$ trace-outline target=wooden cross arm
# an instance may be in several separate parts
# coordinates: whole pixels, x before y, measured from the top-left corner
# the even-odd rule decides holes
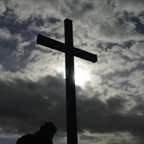
[[[51,39],[40,34],[39,34],[37,38],[37,44],[38,44],[54,49],[65,53],[66,51],[67,46],[64,44],[55,40]],[[87,60],[92,62],[96,62],[97,60],[97,55],[81,50],[77,48],[73,47],[74,55],[74,56]]]
[[[38,44],[51,48],[65,53],[65,47],[63,43],[57,41],[44,36],[40,34],[39,34],[37,38],[37,44]]]
[[[97,55],[84,51],[80,49],[74,47],[74,56],[87,60],[93,62],[93,63],[97,62]]]

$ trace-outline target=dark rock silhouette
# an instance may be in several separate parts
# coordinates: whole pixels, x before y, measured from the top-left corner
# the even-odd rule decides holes
[[[23,136],[17,140],[16,144],[53,144],[52,140],[55,133],[56,133],[57,129],[57,128],[54,124],[54,123],[50,121],[46,121],[42,126],[41,124],[40,130],[33,134],[28,134]]]

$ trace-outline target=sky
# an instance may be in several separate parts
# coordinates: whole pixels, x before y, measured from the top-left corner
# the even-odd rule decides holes
[[[36,44],[37,36],[40,34],[58,41],[64,43],[64,20],[67,18],[73,20],[73,39],[75,47],[92,53],[97,55],[99,61],[94,63],[75,57],[75,71],[76,93],[77,114],[78,136],[78,144],[86,143],[93,144],[144,144],[144,49],[144,0],[52,0],[0,0],[0,144],[15,144],[18,138],[25,134],[31,133],[35,133],[46,120],[50,120],[54,122],[58,130],[53,140],[54,144],[66,144],[66,103],[65,80],[65,54],[47,47]]]

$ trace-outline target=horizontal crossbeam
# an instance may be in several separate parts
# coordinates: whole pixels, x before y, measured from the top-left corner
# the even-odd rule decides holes
[[[68,48],[67,48],[66,44],[62,43],[57,41],[44,36],[40,34],[39,34],[37,38],[37,44],[38,44],[54,49],[65,53]],[[77,58],[81,58],[92,62],[97,62],[97,55],[81,50],[77,48],[73,47],[73,52],[74,56],[79,57]]]

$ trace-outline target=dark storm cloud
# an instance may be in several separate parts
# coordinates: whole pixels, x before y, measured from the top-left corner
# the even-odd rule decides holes
[[[119,96],[114,96],[116,97],[112,97],[107,100],[107,103],[110,111],[114,112],[118,112],[122,109],[123,109],[125,104],[128,100],[125,99]]]
[[[37,83],[30,81],[26,81],[18,79],[15,80],[11,82],[7,82],[7,83],[1,81],[0,84],[1,90],[1,102],[0,107],[1,118],[0,122],[2,128],[5,133],[13,133],[17,131],[19,132],[17,133],[24,133],[29,131],[33,131],[38,126],[46,120],[50,120],[49,119],[53,120],[57,125],[58,122],[58,128],[64,130],[65,128],[65,98],[64,85],[64,81],[60,75],[56,78],[49,76],[42,79]],[[56,80],[58,79],[59,81]]]
[[[0,88],[1,86],[0,92],[1,96],[0,107],[0,126],[2,129],[1,134],[4,133],[10,134],[19,133],[17,134],[33,132],[37,130],[42,123],[46,120],[51,120],[55,122],[60,132],[66,130],[66,123],[65,118],[66,120],[65,112],[66,114],[65,103],[65,82],[61,74],[56,76],[57,77],[49,76],[40,79],[36,82],[31,81],[29,80],[15,79],[11,81],[0,81]],[[132,108],[133,114],[131,111],[123,113],[121,113],[125,111],[125,107],[127,106],[131,96],[127,99],[121,96],[110,97],[104,102],[99,99],[101,94],[97,92],[97,94],[91,98],[87,98],[89,97],[84,95],[85,91],[79,87],[77,93],[77,97],[78,131],[81,132],[87,130],[93,133],[110,133],[119,131],[120,132],[129,132],[134,135],[140,135],[140,136],[144,134],[144,128],[143,117],[136,116],[138,112],[140,113],[144,108],[143,103],[137,104]],[[78,94],[81,90],[83,94]]]
[[[95,97],[91,99],[87,99],[79,101],[78,102],[78,107],[79,108],[80,103],[82,106],[82,110],[80,110],[78,108],[78,118],[79,116],[78,122],[79,126],[79,130],[89,130],[90,132],[107,133],[119,131],[120,132],[130,132],[133,134],[138,134],[143,135],[144,133],[144,124],[143,122],[138,116],[134,115],[129,115],[128,113],[124,113],[120,112],[124,109],[127,100],[124,98],[118,96],[107,99],[107,104],[106,104]]]

